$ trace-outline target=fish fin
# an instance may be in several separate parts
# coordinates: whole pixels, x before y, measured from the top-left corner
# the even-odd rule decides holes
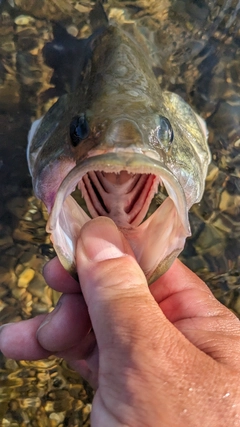
[[[91,27],[93,31],[93,32],[97,31],[102,28],[106,28],[109,24],[108,18],[105,11],[103,7],[102,1],[98,0],[93,8],[90,12],[89,15],[89,19]]]

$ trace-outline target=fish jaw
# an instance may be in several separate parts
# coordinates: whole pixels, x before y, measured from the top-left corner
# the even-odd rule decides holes
[[[47,230],[51,235],[52,242],[59,258],[64,267],[71,273],[76,272],[75,256],[77,240],[83,225],[92,218],[100,215],[111,217],[123,233],[132,248],[138,262],[150,283],[166,271],[174,260],[184,247],[186,237],[190,235],[190,231],[186,199],[182,188],[172,173],[162,164],[158,161],[139,153],[107,153],[103,155],[92,156],[76,165],[68,174],[58,189],[54,204],[51,210],[47,226]],[[161,183],[165,186],[168,196],[152,215],[144,220],[150,204]],[[84,212],[71,195],[76,187],[80,188],[89,210],[91,217]],[[113,200],[111,205],[111,196]]]

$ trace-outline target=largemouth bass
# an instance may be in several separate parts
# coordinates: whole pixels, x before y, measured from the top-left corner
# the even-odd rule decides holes
[[[144,51],[127,33],[108,21],[101,5],[97,3],[91,17],[92,24],[97,14],[97,24],[93,25],[94,32],[88,39],[78,40],[67,34],[65,45],[60,36],[55,35],[55,40],[48,45],[48,52],[65,55],[68,48],[75,59],[73,78],[66,94],[62,95],[44,117],[34,122],[29,134],[28,159],[35,195],[45,203],[49,213],[47,231],[51,234],[54,247],[63,266],[70,271],[74,271],[76,242],[83,224],[98,215],[110,217],[121,230],[131,245],[137,260],[150,283],[166,271],[184,247],[186,237],[190,235],[188,212],[190,207],[201,199],[210,156],[207,140],[207,133],[205,123],[180,96],[161,90]],[[78,188],[87,205],[88,213],[81,208],[70,194]],[[150,203],[157,198],[163,202],[149,215]]]

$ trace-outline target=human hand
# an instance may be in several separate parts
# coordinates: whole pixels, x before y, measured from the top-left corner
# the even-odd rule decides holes
[[[0,348],[7,357],[35,359],[45,357],[52,353],[65,358],[98,389],[93,401],[92,426],[147,426],[222,427],[240,425],[240,388],[239,383],[240,341],[239,320],[216,300],[204,283],[177,260],[164,275],[148,288],[145,278],[125,240],[111,221],[105,218],[98,218],[84,225],[77,247],[77,267],[83,295],[79,292],[79,286],[61,267],[56,259],[46,265],[45,276],[51,286],[65,292],[55,310],[47,316],[4,326],[0,335]]]

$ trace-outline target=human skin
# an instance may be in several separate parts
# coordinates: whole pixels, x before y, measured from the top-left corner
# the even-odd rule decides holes
[[[91,427],[149,427],[213,427],[240,426],[240,335],[239,320],[226,308],[217,301],[204,283],[177,259],[169,270],[148,288],[144,274],[139,267],[127,242],[112,221],[104,217],[91,220],[83,227],[77,249],[77,265],[82,294],[78,283],[66,273],[56,258],[46,265],[44,275],[50,286],[64,293],[53,312],[22,322],[3,326],[0,335],[0,348],[7,357],[18,359],[38,359],[54,354],[64,358],[96,388],[91,417]]]

